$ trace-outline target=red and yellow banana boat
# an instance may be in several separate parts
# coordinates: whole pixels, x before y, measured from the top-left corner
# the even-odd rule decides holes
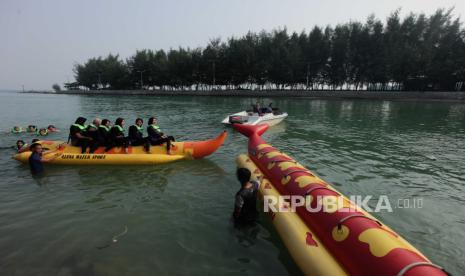
[[[166,163],[184,159],[199,159],[212,154],[222,145],[228,135],[225,131],[213,139],[202,141],[172,142],[173,147],[168,155],[164,145],[150,147],[150,153],[145,152],[142,146],[129,147],[127,155],[123,148],[117,147],[105,152],[102,146],[92,154],[81,154],[81,148],[69,145],[61,141],[41,141],[39,142],[45,150],[43,155],[47,160],[50,156],[50,164],[85,165],[146,165]],[[17,154],[13,158],[24,163],[28,162],[31,152],[28,150]]]
[[[264,125],[252,126],[235,124],[234,128],[249,138],[248,149],[248,156],[242,155],[237,158],[238,166],[249,168],[255,176],[263,174],[264,179],[260,188],[261,196],[272,195],[298,196],[305,197],[307,206],[297,206],[294,213],[278,212],[272,213],[272,220],[290,253],[303,272],[308,275],[443,275],[448,275],[443,269],[432,262],[398,234],[348,199],[326,182],[288,156],[265,142],[260,136],[267,130],[268,126]],[[325,205],[330,202],[342,202],[334,208],[317,210],[317,204]],[[310,212],[307,207],[312,207],[314,211]]]

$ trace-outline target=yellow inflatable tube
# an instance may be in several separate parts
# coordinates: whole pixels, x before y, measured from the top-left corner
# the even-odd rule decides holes
[[[326,275],[330,276],[344,275],[348,275],[335,259],[334,259],[311,229],[305,224],[295,212],[276,212],[271,214],[271,218],[273,223],[285,245],[300,269],[307,275]],[[257,181],[257,177],[264,177],[261,172],[246,154],[240,154],[236,161],[238,167],[249,169],[252,173],[252,179]],[[268,179],[263,178],[259,190],[261,197],[268,196],[279,197],[280,195]]]

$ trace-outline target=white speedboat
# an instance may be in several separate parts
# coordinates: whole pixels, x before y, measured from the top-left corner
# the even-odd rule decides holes
[[[228,125],[236,123],[240,124],[251,125],[266,124],[270,126],[276,125],[283,121],[288,115],[286,112],[282,112],[264,113],[260,114],[246,111],[243,111],[230,115],[223,120],[222,123]]]

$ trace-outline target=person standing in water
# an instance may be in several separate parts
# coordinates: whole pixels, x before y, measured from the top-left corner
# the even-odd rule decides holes
[[[37,143],[35,143],[30,146],[31,154],[29,158],[29,164],[31,172],[34,175],[40,175],[44,172],[43,163],[49,162],[54,160],[55,159],[61,155],[59,154],[47,159],[43,158],[43,150],[41,144]],[[52,151],[49,153],[52,153],[59,150],[54,150],[56,151]]]
[[[235,205],[233,215],[234,222],[235,226],[253,225],[258,217],[257,204],[257,196],[260,183],[256,181],[251,180],[251,172],[246,168],[238,168],[236,172],[237,178],[240,182],[241,186],[240,190],[236,193],[235,200]]]

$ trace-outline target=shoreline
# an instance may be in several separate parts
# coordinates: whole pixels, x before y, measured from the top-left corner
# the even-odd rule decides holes
[[[268,90],[264,91],[250,90],[223,90],[201,91],[178,91],[156,90],[71,90],[58,92],[48,91],[27,91],[19,93],[59,94],[63,95],[114,95],[135,96],[139,95],[148,96],[193,96],[216,97],[301,97],[319,99],[357,99],[380,100],[427,100],[450,101],[465,101],[465,91],[442,92],[436,91],[427,91],[423,92],[417,91],[350,91],[346,90],[330,91],[284,90]]]

